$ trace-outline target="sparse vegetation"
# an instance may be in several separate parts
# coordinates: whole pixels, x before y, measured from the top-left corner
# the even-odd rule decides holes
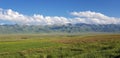
[[[102,35],[85,35],[87,36],[83,35],[0,35],[0,58],[120,58],[120,35],[118,34],[112,35],[114,34],[105,35],[106,34]]]

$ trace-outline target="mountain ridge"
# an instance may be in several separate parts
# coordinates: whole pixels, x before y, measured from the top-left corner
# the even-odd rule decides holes
[[[5,25],[0,25],[0,33],[8,34],[15,33],[48,33],[61,32],[70,33],[74,33],[79,32],[77,33],[82,32],[111,32],[120,33],[120,24],[89,24],[81,23],[73,24],[67,23],[69,24],[61,25],[43,25],[45,26],[41,25],[20,25],[16,24],[12,25],[3,24]]]

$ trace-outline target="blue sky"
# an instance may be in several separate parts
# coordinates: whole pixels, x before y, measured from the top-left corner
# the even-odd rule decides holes
[[[31,15],[35,13],[38,14],[46,15],[51,16],[66,16],[66,17],[71,16],[67,14],[70,12],[75,11],[88,11],[88,10],[102,13],[109,16],[120,17],[120,11],[119,13],[120,7],[119,8],[120,2],[119,4],[120,0],[0,0],[0,8],[7,9],[11,9],[18,12],[28,15]]]
[[[120,0],[0,0],[0,24],[15,24],[13,23],[22,24],[40,24],[48,24],[46,25],[57,24],[75,23],[79,23],[96,24],[120,24],[120,9],[119,4],[120,6]]]

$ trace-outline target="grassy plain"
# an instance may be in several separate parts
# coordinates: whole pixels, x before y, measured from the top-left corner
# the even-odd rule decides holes
[[[15,35],[0,35],[0,58],[120,58],[120,34],[105,34],[101,35],[103,34],[91,35],[39,35],[39,34],[24,35],[16,34],[18,35],[13,34]]]

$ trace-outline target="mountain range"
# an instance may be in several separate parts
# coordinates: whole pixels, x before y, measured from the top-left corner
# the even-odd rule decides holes
[[[19,24],[10,25],[4,24],[6,25],[0,25],[0,34],[4,34],[19,33],[52,33],[57,32],[58,34],[58,32],[73,33],[88,32],[109,32],[120,33],[120,25],[118,24],[87,24],[81,23],[73,24],[67,23],[69,24],[61,25],[43,25],[45,26],[41,25],[17,25]]]

